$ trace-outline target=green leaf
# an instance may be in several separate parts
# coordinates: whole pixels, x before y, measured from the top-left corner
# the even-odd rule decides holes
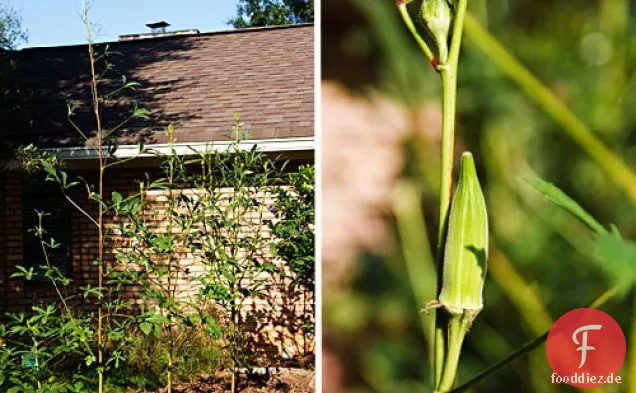
[[[123,198],[122,195],[118,192],[117,191],[113,191],[111,194],[111,198],[114,204],[120,204]]]
[[[10,277],[13,278],[24,277],[25,280],[31,280],[33,277],[34,272],[34,268],[30,267],[28,270],[22,266],[16,266],[17,272],[13,273]]]
[[[85,357],[85,362],[86,366],[89,366],[95,362],[96,360],[95,356],[91,355],[89,355]]]
[[[133,110],[132,117],[137,118],[145,119],[145,120],[150,118],[151,113],[148,109],[144,108],[139,108],[135,103]]]
[[[59,178],[57,174],[57,172],[52,163],[49,162],[45,160],[42,160],[41,163],[43,167],[44,170],[51,176],[59,182]]]
[[[600,235],[597,242],[596,251],[597,256],[603,261],[603,268],[614,283],[618,288],[618,292],[623,295],[627,293],[632,287],[636,281],[636,243],[628,240],[625,240],[616,234],[605,233]]]
[[[114,362],[114,366],[115,368],[119,368],[120,364],[122,363],[124,359],[121,353],[121,351],[117,350],[112,353],[110,361]]]
[[[553,184],[538,178],[531,179],[521,179],[523,180],[532,186],[539,192],[543,194],[546,200],[563,209],[577,218],[587,225],[591,230],[598,234],[606,234],[607,230],[575,201],[561,190]]]
[[[171,321],[165,316],[160,314],[154,314],[147,318],[147,321],[155,324],[168,323]]]
[[[146,322],[142,322],[139,326],[141,331],[146,335],[149,335],[153,328],[153,324]]]
[[[99,288],[91,287],[90,285],[85,287],[81,287],[80,289],[84,298],[93,297],[98,298],[100,293]]]

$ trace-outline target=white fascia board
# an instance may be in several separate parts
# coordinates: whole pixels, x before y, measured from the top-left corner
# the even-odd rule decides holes
[[[119,145],[112,156],[122,159],[139,157],[139,158],[169,155],[173,148],[177,155],[183,156],[192,155],[211,150],[223,152],[228,150],[234,142],[228,141],[221,141],[217,142],[200,142],[167,144],[160,144],[144,145],[144,149],[150,151],[140,153],[139,145]],[[298,137],[296,138],[288,138],[257,140],[246,140],[239,143],[240,150],[250,150],[256,145],[256,150],[268,153],[278,153],[300,151],[313,151],[315,148],[315,137]],[[98,158],[98,150],[94,147],[63,147],[59,148],[46,148],[42,150],[53,154],[60,159],[65,160],[89,160]]]

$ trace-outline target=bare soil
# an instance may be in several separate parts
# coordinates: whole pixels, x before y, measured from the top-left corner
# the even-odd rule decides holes
[[[260,373],[241,374],[239,378],[239,391],[242,393],[315,393],[314,371],[301,369],[287,368]],[[173,387],[173,393],[226,393],[230,391],[230,386],[231,376],[229,372],[221,372],[214,376],[202,376],[195,383],[178,384]],[[164,388],[153,393],[166,393],[168,389]]]

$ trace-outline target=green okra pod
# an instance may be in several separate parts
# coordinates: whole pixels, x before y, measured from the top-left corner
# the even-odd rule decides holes
[[[487,266],[488,232],[488,221],[485,201],[478,178],[473,157],[469,151],[462,154],[460,177],[451,205],[444,254],[442,286],[439,297],[439,305],[452,314],[460,314],[466,311],[474,318],[483,307],[482,295]]]

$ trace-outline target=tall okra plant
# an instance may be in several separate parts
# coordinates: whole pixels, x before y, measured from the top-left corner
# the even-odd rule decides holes
[[[163,178],[143,182],[138,193],[126,197],[113,192],[115,219],[114,230],[124,242],[116,253],[120,274],[128,278],[120,281],[139,286],[143,310],[138,317],[140,330],[144,333],[167,338],[167,389],[172,392],[173,370],[179,360],[176,354],[187,330],[196,327],[212,337],[221,337],[225,345],[225,357],[232,372],[231,392],[238,390],[237,368],[245,365],[250,343],[249,331],[244,326],[254,326],[253,306],[255,299],[266,295],[267,285],[279,271],[269,251],[271,240],[267,218],[285,163],[274,160],[246,141],[237,115],[234,132],[235,138],[227,147],[211,145],[201,151],[191,149],[191,154],[180,156],[174,151],[163,159]],[[161,195],[164,200],[160,205],[149,202],[149,195]],[[176,141],[170,126],[167,133],[171,146]]]
[[[418,14],[427,32],[426,38],[421,36],[411,18],[407,5],[410,1],[398,0],[397,5],[404,22],[439,75],[442,87],[442,125],[440,189],[437,259],[442,273],[438,299],[429,303],[428,308],[437,308],[435,322],[434,345],[434,383],[436,391],[445,392],[451,389],[454,382],[464,337],[482,308],[482,293],[486,270],[488,239],[488,223],[485,203],[477,175],[472,153],[463,153],[460,179],[451,205],[453,171],[457,85],[460,49],[462,40],[463,22],[467,7],[467,0],[423,0]]]
[[[165,339],[167,344],[162,356],[166,358],[164,373],[168,392],[172,392],[174,380],[174,370],[180,360],[177,355],[193,329],[201,329],[201,321],[216,322],[206,315],[198,302],[191,300],[190,266],[196,262],[188,259],[189,247],[186,236],[196,227],[190,211],[183,208],[184,192],[177,173],[180,158],[172,147],[170,154],[165,158],[162,167],[165,176],[158,179],[149,179],[139,183],[139,192],[124,196],[114,190],[112,194],[113,222],[111,228],[116,246],[114,253],[117,261],[115,268],[108,271],[107,278],[113,278],[114,290],[118,292],[132,285],[140,290],[134,301],[136,305],[135,315],[136,325],[143,334],[152,336],[156,339]],[[173,126],[166,131],[170,145],[174,146]],[[148,195],[161,196],[161,201],[152,203]]]
[[[580,137],[589,131],[575,120],[566,122],[563,118],[570,120],[574,117],[554,98],[541,88],[540,83],[510,57],[485,33],[477,28],[474,21],[466,14],[468,0],[423,0],[419,2],[418,19],[423,25],[426,34],[422,35],[411,17],[408,5],[413,0],[397,0],[396,4],[404,23],[440,77],[442,88],[442,122],[439,221],[437,237],[437,256],[439,276],[438,299],[428,303],[426,309],[436,309],[434,324],[433,383],[435,392],[463,392],[483,378],[545,342],[547,332],[528,343],[459,387],[453,388],[464,338],[482,308],[482,294],[486,272],[488,240],[488,221],[484,199],[471,153],[466,152],[462,155],[459,180],[452,199],[452,178],[454,162],[454,141],[458,67],[464,20],[473,33],[479,32],[488,45],[482,45],[483,41],[478,41],[478,46],[486,47],[505,60],[503,68],[549,111],[595,159],[602,153],[612,165],[608,165],[608,172],[622,187],[624,179],[634,177],[623,163],[593,136]],[[527,181],[550,201],[584,222],[595,234],[597,242],[596,253],[604,268],[611,274],[616,285],[593,302],[590,307],[598,307],[617,293],[624,293],[631,288],[636,278],[633,268],[629,266],[636,247],[633,242],[623,240],[616,230],[608,231],[574,201],[553,185],[537,179]],[[605,160],[596,160],[603,166]],[[620,176],[615,175],[620,170]]]
[[[270,207],[275,219],[267,221],[273,237],[272,254],[284,263],[282,274],[290,278],[290,291],[301,291],[311,297],[311,309],[315,311],[315,257],[314,253],[315,239],[314,233],[315,227],[315,206],[314,199],[315,169],[313,165],[301,165],[298,170],[287,174],[286,185],[277,188],[274,202]],[[315,330],[312,316],[302,319],[300,329],[311,339]],[[305,341],[303,351],[309,353],[310,349]]]
[[[193,158],[179,162],[177,170],[180,178],[192,187],[192,193],[182,195],[181,202],[195,226],[188,232],[187,243],[195,259],[204,270],[192,279],[199,287],[197,295],[200,302],[212,301],[219,305],[224,316],[223,337],[232,374],[231,391],[237,392],[237,367],[244,365],[250,340],[246,326],[255,324],[254,303],[255,299],[266,295],[267,285],[278,270],[269,253],[270,236],[267,229],[266,220],[274,186],[280,182],[280,172],[286,165],[269,157],[245,140],[240,121],[237,115],[233,141],[225,151],[220,151],[212,145],[205,150],[197,153]]]
[[[97,372],[97,391],[102,393],[104,389],[104,375],[108,369],[120,365],[126,336],[125,332],[132,320],[129,304],[120,300],[116,294],[117,281],[126,278],[117,276],[115,271],[110,271],[106,263],[105,243],[110,239],[105,217],[112,212],[113,206],[105,195],[104,186],[106,175],[111,168],[128,160],[118,160],[114,155],[117,131],[134,119],[148,119],[149,112],[134,104],[128,117],[113,127],[105,130],[102,117],[102,106],[110,100],[117,99],[123,92],[137,88],[138,84],[121,77],[121,84],[107,92],[100,91],[102,84],[113,76],[115,69],[109,58],[112,54],[107,46],[97,49],[93,42],[93,31],[88,16],[88,4],[83,1],[83,21],[87,36],[87,45],[90,98],[88,105],[95,121],[95,130],[85,130],[74,119],[79,107],[70,99],[67,104],[67,117],[70,125],[85,142],[95,146],[98,166],[95,185],[82,178],[72,179],[55,158],[45,154],[39,154],[32,145],[19,149],[18,156],[23,162],[26,169],[43,171],[46,175],[46,181],[57,183],[63,196],[79,213],[92,224],[98,235],[95,265],[97,286],[80,287],[81,296],[94,301],[96,312],[88,311],[81,317],[69,306],[69,299],[75,296],[64,289],[72,284],[72,279],[64,276],[60,270],[49,262],[51,251],[61,246],[47,233],[42,221],[47,212],[38,212],[39,226],[29,229],[40,241],[46,264],[35,268],[18,267],[18,271],[13,276],[30,280],[36,277],[44,277],[51,282],[61,306],[53,305],[44,309],[34,309],[36,315],[28,319],[22,314],[14,314],[8,335],[29,337],[35,343],[37,332],[46,329],[48,336],[63,338],[67,344],[71,338],[76,343],[68,346],[74,354],[81,357],[87,370],[91,369]],[[32,347],[29,353],[39,372],[51,371],[56,362],[42,363],[49,356],[36,347]],[[52,346],[51,340],[38,340],[41,345],[47,344],[51,352],[59,356],[61,346]],[[95,211],[87,208],[80,196],[95,204]],[[52,387],[43,385],[38,379],[37,388],[48,392]],[[43,317],[38,315],[55,311],[57,316]],[[50,323],[62,317],[58,325]],[[85,389],[83,382],[77,389]],[[19,388],[15,379],[13,387]],[[112,285],[106,285],[106,277]],[[40,325],[38,329],[34,327],[35,322]],[[64,332],[63,336],[55,335],[60,332]]]

